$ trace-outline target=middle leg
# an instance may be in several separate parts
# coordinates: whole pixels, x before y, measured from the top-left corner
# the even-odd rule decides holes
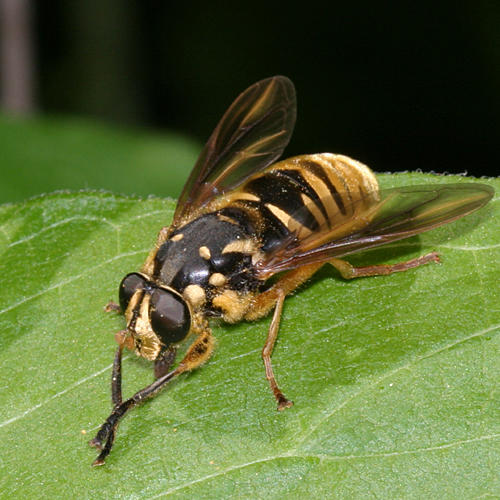
[[[266,377],[269,383],[274,396],[277,402],[277,409],[281,411],[292,406],[293,402],[287,399],[279,388],[272,368],[271,357],[278,334],[283,305],[286,296],[293,291],[315,273],[324,263],[315,263],[291,271],[286,274],[270,288],[256,297],[253,303],[250,311],[246,314],[245,319],[250,320],[256,319],[265,315],[274,307],[275,307],[267,338],[262,351],[262,357],[265,367]]]
[[[265,367],[266,377],[269,382],[272,391],[278,404],[277,411],[281,411],[292,406],[293,402],[287,399],[279,388],[277,384],[271,362],[271,357],[275,342],[277,338],[285,295],[281,290],[278,295],[278,298],[266,341],[262,351],[262,357]]]

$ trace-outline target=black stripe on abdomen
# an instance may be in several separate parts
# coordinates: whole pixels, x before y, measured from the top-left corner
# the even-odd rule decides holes
[[[319,223],[311,212],[304,204],[302,197],[304,187],[292,178],[281,175],[280,171],[276,171],[267,173],[252,180],[245,185],[245,191],[253,194],[258,197],[261,205],[269,207],[270,206],[274,207],[294,218],[300,224],[311,231],[315,231],[319,229]],[[273,214],[272,217],[280,218]]]
[[[324,167],[314,161],[310,160],[302,160],[301,165],[308,169],[311,173],[320,179],[328,188],[332,196],[340,211],[344,215],[348,214],[343,200],[341,195],[336,188],[332,183],[326,172],[324,171]],[[346,195],[350,195],[347,192]]]

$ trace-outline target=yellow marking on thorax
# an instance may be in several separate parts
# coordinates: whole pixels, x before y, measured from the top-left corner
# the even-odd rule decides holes
[[[171,241],[178,241],[182,240],[184,236],[183,233],[179,233],[171,237]]]
[[[206,295],[204,289],[200,285],[192,284],[187,286],[184,290],[182,295],[191,305],[195,309],[196,309],[204,305],[206,299]]]
[[[209,278],[209,284],[213,286],[219,287],[224,285],[226,283],[227,279],[223,274],[219,273],[213,273]]]
[[[234,240],[226,245],[222,251],[222,254],[234,252],[242,253],[247,254],[251,254],[256,251],[256,245],[254,241],[250,239],[246,239],[244,240]]]
[[[211,254],[210,249],[206,246],[201,246],[199,249],[199,254],[203,259],[208,260],[211,258]]]

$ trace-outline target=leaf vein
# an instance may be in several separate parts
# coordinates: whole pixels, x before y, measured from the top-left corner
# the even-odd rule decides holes
[[[499,434],[495,434],[480,436],[473,438],[454,441],[440,445],[432,446],[410,450],[406,450],[382,453],[373,453],[354,455],[338,455],[338,456],[319,454],[306,454],[290,455],[293,456],[300,456],[317,458],[323,460],[339,461],[346,460],[352,460],[370,458],[380,458],[393,457],[423,453],[448,449],[460,446],[466,444],[474,443],[484,441],[500,439],[500,432]]]
[[[305,459],[312,458],[321,461],[347,461],[363,459],[409,455],[447,449],[466,444],[482,441],[500,439],[500,434],[492,434],[469,439],[465,440],[461,440],[437,446],[429,447],[413,450],[406,450],[397,452],[368,454],[364,455],[355,455],[333,456],[317,454],[297,454],[292,452],[259,459],[228,467],[224,469],[184,483],[157,494],[151,498],[158,498],[169,495],[203,482],[222,476],[226,474],[259,464],[263,464],[281,459]]]
[[[53,395],[21,413],[0,423],[0,428],[4,427],[21,419],[43,406],[60,397],[73,389],[98,376],[111,368],[113,364],[110,364],[94,373],[74,382],[62,390]]]
[[[95,270],[103,267],[121,258],[139,254],[143,254],[146,250],[140,250],[132,252],[123,253],[106,260],[95,266],[88,268],[82,273],[68,278],[52,285],[34,294],[24,298],[5,308],[0,311],[0,315],[10,311],[25,303],[37,298],[51,291],[75,281]]]
[[[330,411],[307,431],[298,442],[295,448],[296,450],[322,425],[334,415],[353,401],[385,380],[404,370],[407,370],[424,360],[434,356],[472,339],[489,333],[500,328],[500,324],[496,324],[474,333],[468,336],[450,343],[421,356],[419,356],[379,377],[371,383],[368,384],[353,394],[336,407]]]
[[[47,226],[36,232],[24,237],[10,243],[9,243],[8,247],[13,247],[26,242],[34,239],[46,232],[59,227],[75,221],[80,221],[80,220],[92,222],[101,222],[109,225],[117,231],[119,227],[112,223],[108,220],[104,218],[97,217],[81,216],[74,216],[64,219],[62,219],[54,223]]]

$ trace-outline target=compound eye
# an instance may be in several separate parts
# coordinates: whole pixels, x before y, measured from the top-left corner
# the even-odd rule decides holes
[[[151,296],[150,305],[150,317],[151,325],[154,331],[160,338],[163,344],[167,346],[182,340],[187,336],[191,326],[191,318],[188,306],[181,297],[167,290],[161,289],[155,289]]]
[[[121,309],[124,313],[132,297],[137,290],[144,289],[146,286],[146,280],[140,275],[136,273],[130,273],[123,279],[120,285],[119,290],[119,300]]]

